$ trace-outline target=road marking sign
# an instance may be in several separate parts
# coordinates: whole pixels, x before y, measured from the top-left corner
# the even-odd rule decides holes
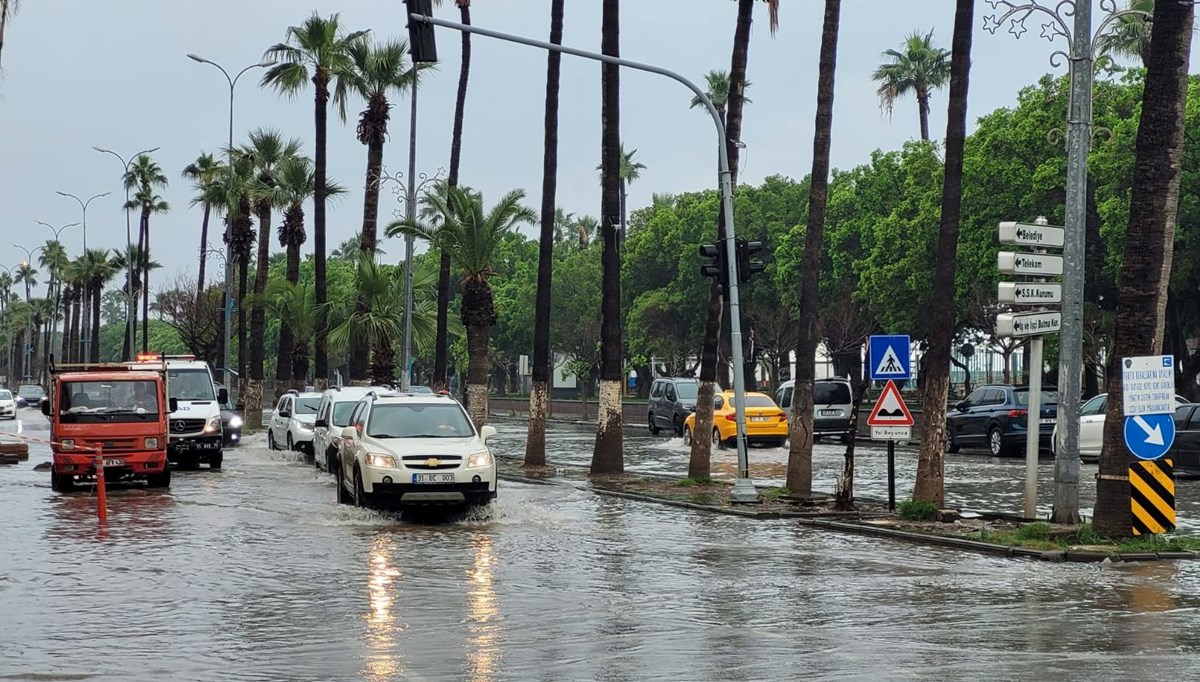
[[[1147,461],[1134,462],[1129,471],[1132,520],[1132,532],[1134,536],[1165,533],[1175,529],[1175,487],[1173,477],[1173,462],[1169,458],[1155,462]]]
[[[1173,444],[1176,432],[1172,415],[1150,414],[1126,416],[1124,426],[1124,437],[1127,447],[1134,456],[1143,460],[1155,460],[1167,454]]]
[[[868,425],[873,427],[892,426],[900,426],[911,427],[914,423],[912,416],[903,400],[899,390],[893,381],[888,380],[867,421]]]
[[[1030,313],[1004,313],[997,315],[995,326],[996,335],[1000,337],[1012,337],[1035,336],[1057,333],[1061,330],[1061,312],[1032,312]]]
[[[870,361],[870,380],[911,380],[910,345],[910,337],[906,335],[874,335],[869,338]]]
[[[1019,305],[1032,305],[1055,304],[1061,303],[1062,295],[1062,285],[1057,283],[1022,282],[1018,283],[1008,282],[999,282],[998,287],[998,302]]]
[[[1058,276],[1063,274],[1063,257],[1054,255],[1007,252],[1002,250],[998,255],[998,269],[1001,274],[1009,274],[1045,276]]]
[[[999,243],[1007,245],[1017,245],[1047,248],[1062,248],[1064,244],[1065,230],[1062,226],[1054,226],[1022,223],[1006,221],[999,223]]]
[[[897,441],[907,441],[911,439],[911,427],[907,426],[872,426],[870,432],[872,440]]]
[[[1124,415],[1173,414],[1176,408],[1175,399],[1175,371],[1173,357],[1168,355],[1123,358],[1122,363],[1123,406]]]

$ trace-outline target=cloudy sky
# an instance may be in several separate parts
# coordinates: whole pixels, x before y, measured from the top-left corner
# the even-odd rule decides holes
[[[35,220],[61,225],[79,220],[79,205],[54,193],[59,190],[85,196],[112,191],[89,208],[88,246],[122,247],[125,237],[119,161],[91,149],[101,145],[127,156],[149,147],[172,180],[164,195],[173,210],[152,222],[153,256],[165,265],[158,281],[197,269],[200,211],[188,205],[194,191],[178,172],[203,150],[216,151],[227,139],[228,87],[219,70],[187,59],[192,51],[235,71],[255,62],[313,9],[324,15],[339,11],[348,29],[369,29],[379,37],[406,36],[401,0],[313,0],[307,5],[279,0],[209,0],[204,3],[154,0],[42,0],[25,3],[5,35],[0,101],[0,265],[12,266],[25,256],[9,242],[32,248],[52,235]],[[539,50],[477,37],[474,42],[461,171],[462,180],[493,198],[516,186],[527,189],[531,207],[539,203],[546,56]],[[773,39],[767,31],[765,8],[757,12],[749,58],[750,98],[743,131],[742,182],[756,183],[772,173],[801,178],[810,168],[822,2],[782,2],[781,27]],[[834,115],[833,166],[845,168],[864,162],[875,148],[893,149],[919,134],[915,100],[901,100],[892,119],[882,115],[870,76],[883,50],[898,45],[908,32],[933,30],[936,43],[949,48],[954,4],[951,0],[847,0],[843,5]],[[688,107],[691,95],[680,85],[653,75],[626,71],[622,76],[622,138],[647,168],[631,187],[630,208],[648,203],[652,192],[681,192],[715,186],[715,135],[708,117]],[[736,6],[731,0],[656,0],[623,4],[621,55],[673,69],[699,81],[710,69],[728,69]],[[568,56],[563,62],[558,203],[571,212],[596,215],[599,207],[600,66]],[[981,29],[991,6],[982,0],[978,3],[969,109],[971,119],[1014,102],[1017,91],[1049,71],[1050,44],[1038,37],[1041,21],[1032,20],[1020,41],[1002,30],[993,35]],[[418,169],[431,173],[447,165],[459,61],[459,35],[439,28],[437,36],[441,66],[420,92]],[[355,139],[353,123],[362,103],[354,101],[350,124],[330,121],[328,174],[352,190],[328,212],[329,248],[355,233],[361,224],[365,148]],[[274,127],[301,139],[312,154],[312,93],[291,101],[257,86],[259,70],[251,70],[237,85],[235,136],[240,141],[255,126]],[[550,0],[481,0],[472,9],[474,24],[544,39],[548,34]],[[564,42],[585,49],[600,49],[600,3],[595,0],[567,0]],[[396,102],[384,161],[393,172],[407,165],[408,97]],[[933,98],[932,132],[944,136],[946,92]],[[81,251],[82,233],[71,227],[62,237],[72,255]],[[381,222],[389,218],[394,198],[382,195]],[[457,12],[449,0],[438,14],[456,20]],[[394,243],[383,245],[391,258],[403,251]]]

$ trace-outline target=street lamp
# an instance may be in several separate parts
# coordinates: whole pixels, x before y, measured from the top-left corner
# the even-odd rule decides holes
[[[34,354],[33,333],[33,316],[31,308],[31,284],[27,276],[24,283],[25,289],[27,324],[27,341],[25,353],[26,359],[23,366],[24,376],[27,380],[32,380],[32,362]],[[31,250],[20,245],[13,243],[12,247],[20,249],[27,254],[27,260],[21,262],[18,267],[31,267],[35,253],[44,251],[44,247],[38,246]]]
[[[267,59],[244,68],[233,77],[218,63],[193,53],[188,53],[187,57],[195,62],[212,65],[221,71],[226,78],[229,86],[229,114],[227,156],[227,194],[232,194],[233,176],[234,99],[236,84],[242,75],[253,68],[266,68],[278,63],[273,59]],[[223,357],[224,371],[224,384],[228,391],[236,397],[236,389],[231,376],[231,326],[233,307],[232,282],[232,266],[235,261],[231,240],[227,238],[225,258],[225,284],[224,351]],[[226,235],[230,238],[231,222],[229,218],[229,207],[226,209]]]
[[[132,323],[133,317],[133,293],[134,289],[133,274],[133,258],[130,221],[129,186],[124,181],[125,176],[128,175],[130,165],[140,156],[158,151],[161,147],[157,147],[141,151],[131,156],[128,160],[110,149],[94,146],[93,149],[101,153],[109,154],[117,158],[123,165],[122,183],[125,184],[125,205],[127,248],[126,252],[127,270],[127,282],[126,305],[128,331],[129,361],[133,361],[136,354],[136,344],[135,339],[136,329]]]
[[[50,272],[50,283],[53,290],[47,294],[54,297],[54,312],[51,316],[50,325],[50,345],[53,346],[54,341],[54,337],[57,332],[57,310],[60,302],[61,280],[55,283],[54,271]],[[47,227],[54,233],[55,241],[60,243],[60,234],[68,228],[79,225],[81,223],[72,223],[56,228],[54,226],[42,221],[34,221],[38,224]],[[62,352],[61,345],[58,353]]]
[[[74,199],[81,206],[82,216],[83,248],[83,255],[86,260],[87,246],[87,231],[86,216],[88,205],[95,199],[110,195],[110,191],[94,195],[85,201],[73,194],[60,191],[56,191],[57,194]],[[90,339],[90,323],[85,323],[80,331],[80,351],[84,362],[89,361],[88,346]],[[84,295],[82,305],[82,318],[87,322],[90,318],[90,296]]]

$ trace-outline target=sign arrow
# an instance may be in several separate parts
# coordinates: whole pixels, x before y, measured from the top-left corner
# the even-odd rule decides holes
[[[1162,432],[1161,426],[1156,424],[1153,428],[1142,416],[1134,416],[1134,421],[1146,434],[1146,438],[1145,443],[1153,445],[1164,445],[1165,441]]]

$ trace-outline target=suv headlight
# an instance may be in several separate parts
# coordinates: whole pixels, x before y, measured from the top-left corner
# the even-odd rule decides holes
[[[241,417],[236,415],[231,417],[229,423],[231,428],[240,428],[244,423]]]
[[[470,455],[467,464],[468,468],[475,468],[489,466],[493,464],[493,457],[489,451],[484,451]]]
[[[220,415],[215,415],[208,418],[204,429],[204,433],[207,434],[217,433],[221,427]]]
[[[366,462],[368,466],[380,468],[396,468],[396,463],[394,457],[388,455],[374,454],[368,454],[366,458]]]

